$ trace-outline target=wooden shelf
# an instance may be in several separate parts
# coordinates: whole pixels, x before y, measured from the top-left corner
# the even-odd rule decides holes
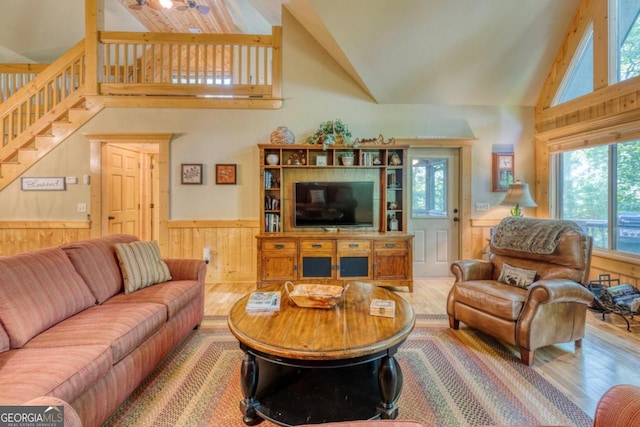
[[[321,145],[295,144],[290,145],[260,144],[260,196],[263,201],[260,214],[261,220],[261,231],[266,232],[276,232],[293,231],[292,219],[293,201],[288,196],[287,189],[291,182],[283,182],[288,171],[299,171],[306,170],[310,176],[323,176],[327,177],[319,180],[332,181],[337,170],[345,180],[359,181],[365,175],[368,179],[375,178],[376,186],[379,190],[378,204],[376,210],[377,221],[374,227],[368,231],[406,231],[407,218],[405,193],[407,174],[405,169],[408,146],[384,145],[365,145],[355,148],[340,146],[329,147],[325,150]],[[353,165],[345,166],[341,164],[341,154],[348,151],[355,153]],[[393,217],[397,220],[397,229],[391,226]],[[274,198],[279,208],[273,208]]]

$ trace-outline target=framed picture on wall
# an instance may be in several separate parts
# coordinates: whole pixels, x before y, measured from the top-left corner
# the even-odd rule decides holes
[[[203,184],[203,164],[181,164],[181,184]]]
[[[492,153],[492,192],[506,192],[510,184],[514,182],[514,153]]]
[[[236,176],[236,164],[216,164],[215,168],[216,184],[236,184],[237,177]]]

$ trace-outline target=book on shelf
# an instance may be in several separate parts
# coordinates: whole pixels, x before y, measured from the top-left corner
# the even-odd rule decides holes
[[[276,197],[269,196],[265,196],[265,209],[270,210],[279,210],[280,204],[280,200]]]
[[[249,312],[263,311],[272,312],[280,310],[281,293],[280,291],[264,292],[257,291],[251,293],[247,302],[246,307],[246,311]]]
[[[266,214],[265,215],[265,232],[279,232],[280,230],[280,215],[275,213],[268,213]]]
[[[370,305],[370,315],[376,316],[387,317],[391,318],[395,317],[395,301],[391,300],[373,299]]]

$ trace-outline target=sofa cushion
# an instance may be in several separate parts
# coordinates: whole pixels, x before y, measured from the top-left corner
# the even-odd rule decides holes
[[[460,303],[474,308],[480,311],[484,311],[489,310],[495,316],[506,320],[515,321],[522,310],[526,295],[528,290],[521,288],[505,284],[501,282],[490,280],[473,280],[475,281],[461,282],[457,283],[452,290],[455,294],[456,303]]]
[[[54,396],[71,403],[108,372],[112,365],[112,359],[109,346],[105,345],[78,346],[40,349],[15,349],[0,354],[0,403],[5,404],[21,404],[28,400],[41,396]]]
[[[167,309],[167,318],[170,319],[188,305],[193,300],[198,298],[198,294],[203,293],[203,287],[198,281],[186,280],[173,280],[173,281],[161,283],[150,287],[145,288],[130,294],[121,293],[108,300],[105,305],[113,304],[140,303],[142,302],[164,304]]]
[[[124,282],[124,289],[127,294],[151,285],[171,280],[171,276],[167,265],[162,259],[159,247],[156,241],[149,242],[115,243],[115,247],[121,270]]]
[[[59,248],[48,248],[0,258],[0,320],[10,340],[11,348],[19,348],[36,335],[55,324],[95,304],[96,300],[83,280],[76,271],[64,251]]]
[[[166,310],[163,305],[150,303],[127,304],[119,304],[95,306],[59,323],[31,340],[24,348],[48,348],[79,345],[95,345],[102,344],[111,346],[113,362],[116,363],[132,351],[163,326],[166,321]]]
[[[523,288],[529,287],[535,280],[536,275],[538,271],[513,266],[504,262],[502,265],[502,270],[498,281],[511,285]]]
[[[139,240],[135,235],[117,234],[66,244],[61,246],[78,272],[94,295],[98,303],[100,304],[123,290],[123,280],[115,250],[114,243],[129,243]]]

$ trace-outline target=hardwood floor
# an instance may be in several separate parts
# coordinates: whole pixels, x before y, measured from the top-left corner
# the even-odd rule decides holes
[[[640,322],[638,318],[631,320],[631,332],[626,331],[626,323],[620,317],[608,315],[603,322],[602,315],[588,311],[586,335],[581,348],[574,349],[574,345],[569,343],[550,346],[537,350],[533,368],[553,384],[592,417],[598,400],[607,389],[616,384],[631,384],[640,385]],[[412,303],[417,314],[446,314],[446,298],[454,278],[442,278],[440,279],[418,279],[414,281],[414,293],[409,293],[403,288],[393,289],[400,295]],[[248,292],[255,290],[255,283],[235,283],[231,284],[206,284],[205,315],[226,315],[233,303]],[[511,348],[515,355],[519,354],[516,348]]]

